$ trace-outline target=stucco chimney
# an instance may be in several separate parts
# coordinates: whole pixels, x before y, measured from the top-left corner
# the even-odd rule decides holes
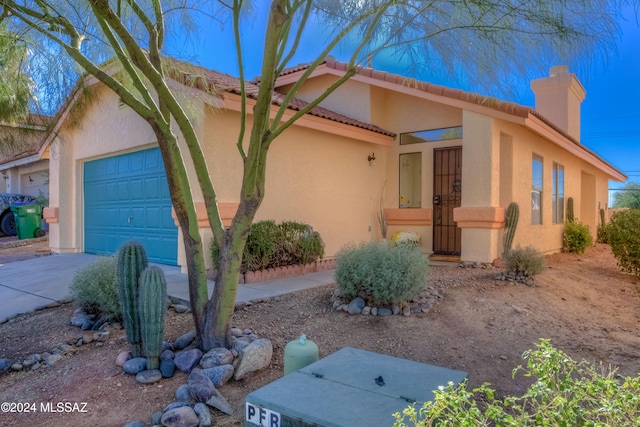
[[[585,98],[586,91],[575,75],[570,73],[567,66],[555,66],[550,68],[550,73],[549,77],[533,80],[530,85],[535,95],[535,109],[545,117],[571,136],[579,142],[580,140],[580,107],[581,103]]]

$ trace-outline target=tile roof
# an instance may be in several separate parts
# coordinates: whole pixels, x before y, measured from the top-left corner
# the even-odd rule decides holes
[[[357,75],[368,77],[386,82],[416,89],[423,92],[458,100],[486,107],[521,118],[535,117],[568,140],[608,165],[610,164],[599,155],[582,144],[546,117],[534,109],[514,102],[500,100],[496,98],[434,84],[392,73],[381,71],[366,67],[360,66],[357,69]],[[337,61],[329,55],[321,65],[339,71],[347,71],[348,63]],[[297,73],[308,69],[311,64],[300,64],[283,70],[281,76]],[[252,82],[259,83],[259,77]]]
[[[241,91],[240,80],[235,77],[202,67],[170,59],[179,65],[178,70],[179,74],[173,74],[172,78],[176,79],[182,83],[188,84],[199,89],[214,93],[225,92],[241,95]],[[372,124],[366,123],[320,106],[316,106],[309,111],[310,115],[352,126],[389,136],[395,137],[395,133],[386,130]],[[245,91],[248,97],[255,100],[258,96],[259,86],[255,80],[245,82]],[[288,107],[293,110],[299,111],[309,104],[301,99],[293,98]],[[274,92],[272,98],[272,105],[281,106],[286,95],[278,92]],[[198,76],[204,77],[206,83],[201,79],[197,79]]]

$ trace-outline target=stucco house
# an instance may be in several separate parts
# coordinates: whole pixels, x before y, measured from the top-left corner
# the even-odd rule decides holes
[[[576,215],[595,232],[598,208],[607,208],[609,180],[624,181],[627,177],[580,143],[580,103],[586,94],[578,79],[562,67],[555,67],[549,76],[530,83],[536,95],[536,109],[371,69],[363,68],[334,94],[280,136],[270,149],[265,198],[256,219],[293,220],[309,223],[321,234],[326,246],[326,256],[331,257],[346,243],[381,239],[378,215],[383,210],[391,232],[408,229],[419,233],[424,253],[457,256],[463,261],[491,262],[501,254],[505,209],[512,200],[519,204],[521,213],[514,244],[534,246],[547,254],[561,249],[566,199],[574,198]],[[172,216],[166,178],[153,132],[133,111],[122,105],[117,96],[96,82],[93,101],[84,105],[79,119],[68,119],[81,94],[75,93],[59,113],[39,155],[50,158],[50,206],[44,212],[50,227],[50,245],[54,252],[112,253],[125,241],[134,238],[146,244],[152,261],[184,265],[184,254],[179,231]],[[199,69],[203,76],[220,91],[215,97],[174,81],[173,87],[185,95],[212,174],[224,220],[230,221],[238,202],[242,163],[235,146],[239,128],[240,100],[238,79],[209,70]],[[344,73],[346,65],[329,58],[313,74],[298,94],[293,107],[311,98]],[[277,82],[277,93],[286,93],[307,67],[303,65],[285,71]],[[202,236],[210,238],[201,195],[194,184],[194,202],[199,212]],[[248,84],[248,93],[257,89],[257,81]]]
[[[48,180],[49,172],[48,159],[39,157],[39,150],[47,131],[48,127],[51,123],[53,118],[45,115],[31,114],[21,123],[12,123],[0,122],[0,144],[3,148],[0,152],[0,193],[15,193],[24,194],[36,197],[40,195],[48,196]]]

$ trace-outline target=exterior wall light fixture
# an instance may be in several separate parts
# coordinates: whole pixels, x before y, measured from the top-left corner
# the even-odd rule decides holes
[[[372,154],[368,156],[368,160],[370,165],[373,166],[377,165],[376,164],[376,160],[375,153],[372,153]]]

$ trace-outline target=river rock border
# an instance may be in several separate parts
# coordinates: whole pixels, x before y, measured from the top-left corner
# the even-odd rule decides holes
[[[405,317],[422,313],[427,313],[439,302],[443,300],[443,296],[439,291],[431,289],[425,289],[414,300],[388,306],[377,307],[368,305],[364,298],[358,297],[351,299],[342,296],[340,288],[337,288],[333,293],[331,298],[333,310],[342,311],[352,315],[364,315],[379,316],[383,317],[391,315],[401,315]]]

